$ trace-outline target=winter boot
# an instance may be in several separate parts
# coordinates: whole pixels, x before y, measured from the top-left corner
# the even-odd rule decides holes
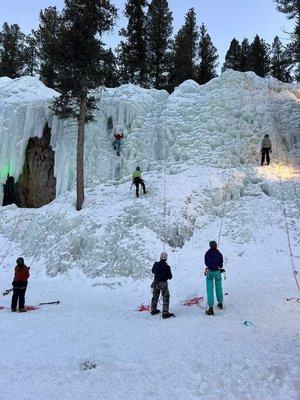
[[[16,312],[17,310],[13,308],[11,310],[12,312]]]
[[[167,312],[168,313],[163,313],[162,316],[163,319],[166,319],[171,317],[175,317],[175,314]]]
[[[222,303],[218,303],[217,305],[219,309],[223,309],[223,304]]]
[[[17,311],[21,312],[26,312],[28,311],[24,308],[22,308]]]
[[[209,309],[204,312],[208,315],[212,315],[213,317],[214,314],[213,307],[209,307]]]
[[[160,313],[160,310],[156,309],[158,310],[151,311],[151,315],[156,315]]]

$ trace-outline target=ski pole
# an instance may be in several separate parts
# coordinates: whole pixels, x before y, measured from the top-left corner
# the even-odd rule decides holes
[[[45,305],[49,305],[60,304],[60,302],[58,299],[57,301],[49,302],[39,303],[38,305],[40,306]]]

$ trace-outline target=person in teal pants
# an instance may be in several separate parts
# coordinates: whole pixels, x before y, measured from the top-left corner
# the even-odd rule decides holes
[[[206,310],[206,315],[214,315],[214,309],[213,311],[214,303],[214,286],[215,288],[218,308],[223,309],[223,296],[222,283],[221,272],[224,272],[223,267],[223,257],[221,253],[217,248],[217,243],[214,241],[209,242],[210,248],[205,255],[205,262],[206,268],[205,270],[206,280],[207,298],[208,310]]]

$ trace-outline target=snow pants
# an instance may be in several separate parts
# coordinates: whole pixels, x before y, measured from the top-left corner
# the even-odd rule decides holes
[[[267,164],[268,166],[270,163],[270,148],[263,148],[262,151],[261,164],[262,166],[265,161],[265,157],[266,158]]]
[[[25,296],[26,288],[27,287],[23,288],[14,287],[13,292],[12,300],[11,305],[11,309],[17,309],[17,305],[19,305],[19,309],[24,309],[25,305]]]
[[[117,154],[120,154],[121,146],[121,141],[119,140],[117,141],[116,139],[113,144],[115,151],[116,149]]]
[[[207,299],[207,303],[209,307],[213,307],[214,305],[214,288],[215,286],[216,295],[218,303],[223,303],[223,298],[222,283],[221,272],[219,271],[211,271],[207,273],[206,279]]]
[[[154,281],[152,285],[152,289],[153,295],[151,303],[151,311],[155,311],[157,310],[157,306],[160,294],[160,292],[162,293],[163,301],[163,314],[169,312],[169,303],[170,295],[167,282],[160,282]]]
[[[139,185],[141,185],[143,189],[144,194],[146,194],[146,190],[144,181],[140,178],[134,178],[133,184],[134,183],[136,187],[136,196],[138,199],[139,195]]]

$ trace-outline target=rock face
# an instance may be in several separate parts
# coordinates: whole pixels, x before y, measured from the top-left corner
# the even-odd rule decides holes
[[[50,146],[51,134],[51,130],[46,123],[42,138],[33,137],[29,139],[26,151],[24,164],[22,173],[18,181],[15,185],[14,192],[14,203],[20,207],[33,208],[37,208],[49,203],[56,198],[56,179],[54,176],[54,152]]]

